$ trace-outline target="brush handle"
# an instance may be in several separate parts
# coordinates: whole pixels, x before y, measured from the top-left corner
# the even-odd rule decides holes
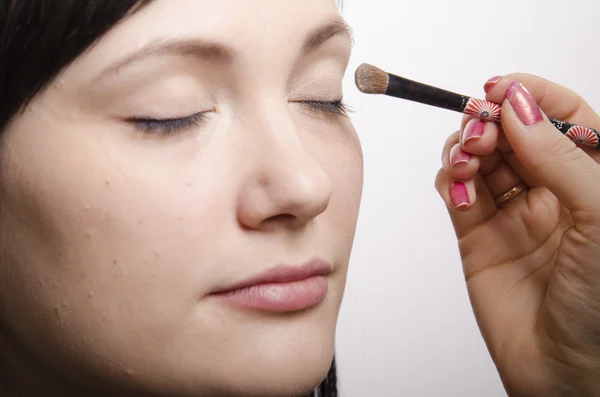
[[[396,97],[409,100],[416,102],[450,110],[477,117],[484,120],[499,123],[501,115],[501,106],[492,102],[462,95],[424,84],[391,74],[389,74],[389,80],[387,89],[385,95]],[[600,131],[574,124],[550,118],[550,122],[560,131],[577,144],[593,148],[600,149]]]
[[[437,107],[464,113],[466,107],[471,98],[435,87],[390,74],[388,74],[389,77],[387,89],[384,95],[392,96],[417,102]]]

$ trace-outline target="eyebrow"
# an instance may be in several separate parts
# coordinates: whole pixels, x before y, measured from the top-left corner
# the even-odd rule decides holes
[[[348,37],[352,43],[354,42],[352,29],[350,27],[341,17],[336,17],[309,34],[303,47],[305,52],[311,52],[318,48],[330,39],[339,35],[344,35]]]
[[[113,64],[99,74],[101,78],[115,72],[128,65],[150,57],[171,56],[193,56],[202,59],[224,64],[231,63],[237,56],[236,51],[232,48],[222,43],[197,39],[167,41],[161,40],[154,41],[143,47],[139,50],[127,56]],[[346,35],[353,44],[353,34],[352,30],[346,22],[339,16],[330,20],[313,31],[306,38],[302,47],[305,53],[313,52],[329,40],[339,35]]]

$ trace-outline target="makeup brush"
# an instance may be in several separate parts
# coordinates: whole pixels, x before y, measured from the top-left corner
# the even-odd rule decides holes
[[[448,91],[391,74],[369,64],[361,64],[356,71],[355,81],[358,88],[361,92],[369,94],[380,94],[404,99],[440,108],[451,110],[465,114],[472,115],[484,120],[493,122],[500,123],[501,106],[485,100],[473,98]],[[593,129],[550,118],[551,123],[559,130],[577,144],[589,147],[600,149],[600,132]]]

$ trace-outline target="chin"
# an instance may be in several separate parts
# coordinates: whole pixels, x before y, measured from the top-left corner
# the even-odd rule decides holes
[[[317,387],[327,375],[333,359],[333,350],[316,352],[312,354],[292,355],[287,352],[283,352],[272,359],[265,357],[261,360],[257,360],[256,365],[241,378],[236,379],[236,384],[232,387],[227,387],[223,396],[247,397],[251,396],[264,397],[298,397],[307,395]]]
[[[259,315],[248,313],[239,316],[231,313],[230,321],[238,327],[229,327],[230,333],[220,336],[220,352],[218,362],[213,362],[212,369],[213,379],[219,383],[217,388],[226,392],[221,395],[226,396],[292,397],[304,396],[314,390],[328,374],[333,360],[335,347],[335,335],[341,295],[333,293],[319,305],[305,311],[279,315]],[[213,350],[211,356],[218,356]]]
[[[335,334],[335,327],[326,326],[317,322],[310,324],[294,324],[286,323],[284,319],[281,324],[275,325],[271,324],[269,330],[265,330],[262,338],[255,339],[255,343],[240,348],[246,351],[223,361],[220,369],[224,375],[223,380],[226,392],[223,396],[245,396],[278,397],[305,396],[317,387],[326,376],[331,366],[334,354]]]
[[[160,397],[195,397],[199,396],[228,397],[298,397],[307,395],[321,383],[330,369],[334,353],[337,308],[330,302],[314,310],[281,316],[265,316],[248,313],[229,317],[229,325],[202,335],[192,332],[187,335],[196,335],[190,339],[184,338],[177,344],[155,356],[152,369],[138,372],[138,384],[145,384],[147,390]],[[160,361],[155,361],[156,357],[161,357]]]
[[[266,354],[262,352],[256,355],[256,359],[251,364],[236,357],[223,357],[222,363],[215,363],[213,371],[207,372],[205,368],[201,370],[202,374],[198,377],[199,373],[194,373],[193,368],[188,366],[180,367],[181,371],[158,385],[152,381],[154,385],[145,390],[162,397],[196,397],[200,396],[223,397],[303,397],[313,391],[323,380],[327,375],[333,359],[333,348],[318,348],[314,346],[298,350],[294,349]],[[206,366],[205,362],[199,366]]]

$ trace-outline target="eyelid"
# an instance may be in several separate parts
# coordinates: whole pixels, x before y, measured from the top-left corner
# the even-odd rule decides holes
[[[292,101],[289,102],[293,103],[297,103],[307,105],[311,111],[321,112],[336,116],[347,116],[350,111],[351,111],[345,103],[342,98],[334,100],[312,100]]]
[[[184,114],[180,116],[174,116],[164,117],[158,116],[154,117],[150,116],[132,116],[127,119],[128,122],[149,121],[164,122],[175,121],[192,117],[204,114],[215,112],[216,111],[215,107],[210,109],[201,111],[194,113]]]
[[[164,118],[148,117],[133,117],[128,119],[127,121],[135,126],[135,128],[145,133],[152,134],[158,133],[164,135],[169,135],[184,131],[199,125],[206,121],[207,115],[215,111],[215,109],[210,109],[212,110],[199,112],[188,116]]]

